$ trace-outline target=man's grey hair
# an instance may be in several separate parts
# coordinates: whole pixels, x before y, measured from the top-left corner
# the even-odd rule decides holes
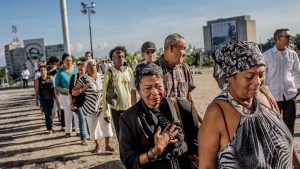
[[[180,40],[183,39],[184,39],[184,37],[176,33],[174,33],[169,35],[168,35],[165,40],[164,45],[164,50],[166,50],[172,45],[177,46],[175,47],[179,46]]]

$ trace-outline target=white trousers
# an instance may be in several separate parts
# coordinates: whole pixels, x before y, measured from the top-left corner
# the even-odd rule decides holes
[[[78,132],[79,134],[79,123],[77,114],[71,111],[70,102],[69,97],[65,95],[59,95],[59,101],[64,110],[65,124],[65,132],[67,133],[71,133],[72,131],[72,119],[74,115],[75,130],[77,134]]]

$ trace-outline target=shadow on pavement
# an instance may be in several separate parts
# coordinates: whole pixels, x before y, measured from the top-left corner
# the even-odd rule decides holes
[[[3,115],[7,114],[12,115],[10,114],[20,113],[32,111],[40,110],[40,108],[30,108],[32,109],[27,110],[29,109],[24,110],[12,111],[5,112],[1,112],[0,115]],[[12,109],[7,109],[10,110]]]
[[[32,130],[36,130],[41,128],[41,126],[30,126],[32,127],[27,127],[21,128],[23,127],[17,128],[16,128],[9,130],[1,130],[0,133],[1,134],[13,133],[20,132],[28,131]]]
[[[22,127],[35,126],[39,125],[40,126],[42,127],[44,123],[34,123],[32,124],[22,125]],[[6,127],[0,129],[2,130],[8,130],[15,129],[18,127],[16,126],[12,126],[10,127]]]
[[[300,118],[300,114],[297,114],[296,117],[296,119]]]
[[[69,161],[76,160],[80,159],[81,157],[92,156],[93,156],[93,154],[89,155],[77,155],[75,154],[86,152],[90,152],[88,151],[80,151],[82,152],[69,153],[58,155],[48,157],[40,158],[29,160],[17,160],[4,162],[0,163],[0,168],[6,168],[21,167],[25,165],[30,165],[35,164],[40,165],[38,164],[43,164],[51,162],[51,163],[60,162],[65,162]],[[42,168],[46,168],[45,166]]]
[[[22,124],[28,122],[32,122],[32,120],[28,119],[30,120],[23,120],[13,121],[5,123],[1,123],[0,126],[4,126],[14,124]],[[0,134],[2,129],[1,127]]]
[[[112,160],[114,161],[109,161],[94,167],[89,168],[92,169],[113,169],[111,168],[125,169],[125,168],[121,162],[120,160]]]
[[[66,147],[75,145],[79,145],[78,140],[72,140],[74,141],[70,141],[56,144],[46,146],[30,148],[27,147],[23,149],[14,150],[10,151],[7,151],[3,154],[5,155],[0,154],[0,158],[3,158],[12,157],[18,154],[22,154],[31,152],[47,150],[62,147]],[[60,137],[55,137],[55,139],[62,139],[65,137],[63,136],[58,136]],[[48,138],[46,139],[40,139],[46,141],[53,140],[53,139]],[[37,142],[36,140],[33,142]],[[76,143],[71,143],[74,142]],[[0,165],[1,167],[1,162]]]
[[[27,117],[33,114],[21,114],[23,115],[18,115],[6,117],[0,117],[0,121],[1,120],[14,119],[23,117]]]
[[[37,143],[47,141],[55,140],[59,139],[63,139],[65,137],[63,136],[57,136],[59,137],[54,137],[48,138],[38,139],[24,142],[14,143],[0,144],[0,148],[3,147],[13,146],[24,145],[33,143]],[[36,133],[35,136],[38,135],[47,135],[47,133],[46,132],[42,132],[40,133]]]
[[[19,108],[32,107],[33,105],[32,101],[27,101],[23,102],[15,103],[10,103],[3,105],[0,106],[0,110],[8,110],[13,108],[16,109],[14,108]]]

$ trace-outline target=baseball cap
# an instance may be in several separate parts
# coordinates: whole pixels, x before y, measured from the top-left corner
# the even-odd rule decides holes
[[[154,43],[150,41],[145,42],[142,46],[141,49],[142,52],[145,52],[149,50],[156,50],[156,47]]]

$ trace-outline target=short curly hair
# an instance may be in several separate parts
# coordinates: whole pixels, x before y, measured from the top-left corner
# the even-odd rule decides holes
[[[127,54],[127,51],[125,47],[123,46],[116,46],[116,47],[112,49],[109,53],[109,56],[112,61],[112,58],[115,51],[121,51],[125,53],[125,58]]]

